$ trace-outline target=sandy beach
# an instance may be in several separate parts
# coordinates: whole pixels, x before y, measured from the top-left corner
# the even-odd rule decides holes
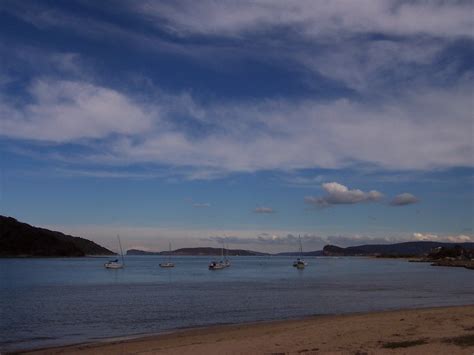
[[[113,340],[105,342],[75,345],[32,351],[27,354],[218,354],[406,354],[474,354],[474,305],[468,306],[433,308],[344,315],[316,316],[298,320],[279,321],[250,324],[216,326],[178,331],[168,334],[149,336],[125,340]]]

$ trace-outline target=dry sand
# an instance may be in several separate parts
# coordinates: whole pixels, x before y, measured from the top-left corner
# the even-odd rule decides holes
[[[30,352],[30,354],[215,354],[393,354],[474,354],[474,305],[472,306],[450,307],[357,314],[326,316],[317,316],[299,320],[280,321],[252,324],[217,326],[179,331],[169,334],[142,337],[135,339],[69,346]]]

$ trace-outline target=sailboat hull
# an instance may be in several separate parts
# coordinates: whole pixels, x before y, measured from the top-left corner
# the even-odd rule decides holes
[[[119,269],[123,268],[123,264],[119,263],[111,262],[109,262],[104,264],[104,267],[108,269]]]
[[[220,262],[218,263],[211,263],[208,268],[210,269],[208,270],[220,270],[226,268],[226,265],[224,263]]]
[[[175,265],[172,263],[161,263],[158,265],[162,268],[173,268]]]

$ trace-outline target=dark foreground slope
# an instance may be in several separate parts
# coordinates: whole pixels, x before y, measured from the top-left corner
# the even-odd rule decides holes
[[[0,257],[27,256],[61,257],[68,256],[101,255],[111,255],[115,253],[89,240],[83,238],[66,235],[62,233],[32,226],[28,224],[20,222],[15,219],[10,217],[0,216]]]

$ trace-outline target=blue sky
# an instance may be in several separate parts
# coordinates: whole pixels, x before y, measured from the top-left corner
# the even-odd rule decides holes
[[[342,245],[413,240],[473,241],[473,226],[473,6],[471,1],[269,1],[75,1],[3,1],[0,5],[0,95],[1,213],[33,224],[83,236],[115,249],[115,234],[121,234],[126,248],[166,249],[170,239],[175,247],[217,245],[225,237],[233,247],[270,251],[296,250],[295,235],[303,235],[305,249],[318,249],[328,243]]]

